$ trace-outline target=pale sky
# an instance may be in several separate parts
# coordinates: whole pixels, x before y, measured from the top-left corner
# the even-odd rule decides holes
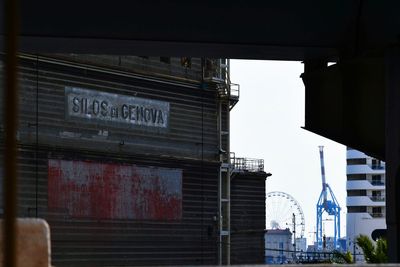
[[[319,152],[318,145],[324,145],[325,169],[327,182],[331,187],[342,209],[341,218],[341,236],[345,236],[346,213],[346,148],[342,145],[300,128],[304,125],[305,102],[304,97],[304,86],[299,76],[303,71],[303,65],[299,62],[242,60],[231,60],[231,82],[240,84],[240,100],[231,112],[231,151],[235,152],[237,157],[261,158],[265,160],[265,171],[273,173],[266,183],[266,192],[277,191],[282,191],[291,195],[299,202],[305,215],[305,235],[310,245],[313,240],[316,223],[316,205],[322,189],[321,180]],[[333,236],[332,222],[325,222],[326,236]]]

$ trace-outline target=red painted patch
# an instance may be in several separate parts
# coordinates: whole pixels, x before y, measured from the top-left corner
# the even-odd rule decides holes
[[[177,220],[182,218],[182,170],[151,167],[140,167],[133,165],[107,164],[82,161],[48,160],[48,205],[49,209],[63,210],[72,217],[81,218],[110,219],[166,220]]]

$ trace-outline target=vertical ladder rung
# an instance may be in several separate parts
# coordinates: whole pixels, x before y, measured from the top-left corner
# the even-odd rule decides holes
[[[220,233],[221,236],[228,236],[229,235],[229,231],[225,230],[221,230]]]
[[[225,171],[228,169],[229,169],[230,165],[229,163],[221,163],[221,169]]]

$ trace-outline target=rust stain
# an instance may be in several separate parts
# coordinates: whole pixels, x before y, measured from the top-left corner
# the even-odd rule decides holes
[[[135,165],[129,165],[101,163],[86,161],[73,161],[50,159],[48,163],[48,209],[66,210],[71,217],[80,218],[111,219],[163,220],[178,220],[182,218],[182,170],[152,167],[139,167]]]

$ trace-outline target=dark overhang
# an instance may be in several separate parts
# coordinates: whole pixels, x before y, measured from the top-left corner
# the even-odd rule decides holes
[[[376,158],[385,159],[385,67],[383,58],[380,57],[376,58],[344,60],[335,65],[316,68],[309,70],[306,63],[305,73],[301,74],[305,85],[305,129],[364,152]]]
[[[365,87],[358,74],[375,72],[359,65],[373,58],[383,58],[386,48],[399,44],[400,28],[400,1],[392,0],[379,1],[375,0],[310,0],[296,1],[292,0],[258,1],[162,1],[158,0],[134,1],[52,1],[48,0],[36,1],[21,0],[21,18],[20,51],[31,53],[70,53],[119,54],[165,56],[196,56],[279,60],[338,61],[339,66],[313,71],[304,76],[307,96],[306,111],[306,129],[384,159],[384,84],[378,75],[373,86]],[[0,39],[4,39],[3,20],[0,20]],[[0,12],[4,14],[4,6],[0,4]],[[356,66],[356,73],[350,66]]]
[[[183,55],[217,57],[292,60],[301,60],[313,58],[336,58],[344,54],[381,49],[388,44],[397,42],[400,23],[398,12],[400,5],[399,1],[353,0],[333,0],[321,1],[313,0],[295,1],[291,0],[259,1],[162,1],[158,0],[134,1],[115,0],[111,1],[53,1],[47,0],[37,1],[21,0],[21,51],[26,52],[61,52],[146,55],[165,55],[176,56]],[[0,12],[4,12],[2,3]],[[1,32],[4,25],[0,25]]]

